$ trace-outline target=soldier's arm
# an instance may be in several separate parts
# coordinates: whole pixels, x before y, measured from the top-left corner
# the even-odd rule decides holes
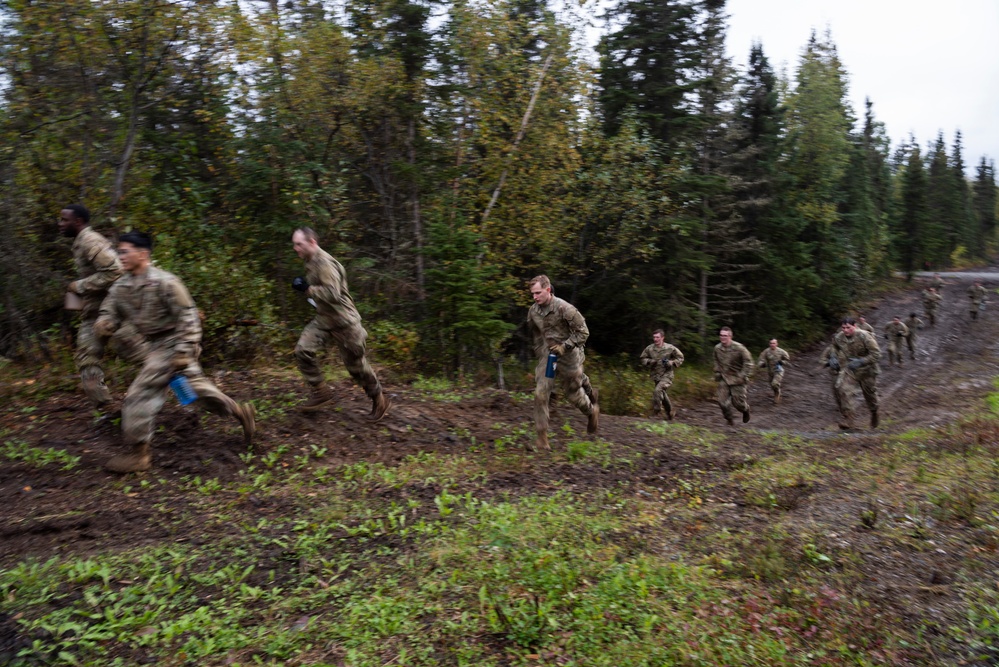
[[[760,354],[757,361],[757,367],[763,368],[767,366],[766,359],[766,354],[767,350],[763,350]]]
[[[786,364],[789,364],[791,360],[789,353],[786,352],[788,351],[782,350],[781,353],[781,361]]]
[[[113,288],[103,300],[99,309],[99,314],[94,326],[94,330],[97,335],[105,337],[111,336],[121,326],[121,317],[117,302],[117,293]]]
[[[656,363],[655,359],[651,356],[651,346],[647,346],[642,352],[640,357],[640,361],[641,365],[646,366],[651,366]]]
[[[684,355],[679,349],[674,346],[673,351],[671,356],[673,361],[673,367],[676,368],[682,365],[684,361]]]
[[[201,339],[201,324],[197,309],[186,287],[178,280],[169,280],[164,286],[164,300],[176,324],[174,335],[176,342],[184,344],[198,344]]]
[[[745,381],[753,374],[754,368],[753,359],[751,354],[745,346],[743,346],[741,352],[742,359],[743,363],[742,368],[742,376]]]
[[[123,273],[122,265],[114,249],[109,246],[98,251],[90,259],[95,269],[95,273],[88,277],[78,280],[71,284],[71,290],[78,294],[84,295],[103,292],[109,288]]]
[[[589,332],[583,317],[575,307],[567,304],[563,316],[568,324],[569,332],[569,337],[564,343],[567,350],[576,347],[580,347],[584,345],[589,336]]]
[[[868,351],[868,356],[864,357],[865,361],[864,365],[876,365],[881,355],[880,347],[875,337],[871,336],[866,342],[866,346]]]
[[[318,280],[317,284],[312,284],[307,291],[307,295],[328,305],[334,305],[339,304],[343,290],[343,281],[336,271],[334,266],[329,263],[323,263],[318,271]]]

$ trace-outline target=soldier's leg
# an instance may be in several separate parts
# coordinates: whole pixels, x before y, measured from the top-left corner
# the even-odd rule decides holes
[[[915,352],[915,347],[916,341],[915,336],[911,335],[905,339],[908,347],[909,355],[911,360],[915,360],[916,357]]]
[[[864,375],[857,380],[863,395],[866,405],[872,414],[877,412],[879,408],[879,399],[877,391],[877,375]]]
[[[854,408],[854,395],[857,384],[856,380],[852,374],[847,372],[840,372],[837,377],[835,387],[837,398],[837,404],[844,419],[839,426],[846,428],[852,428],[853,424],[852,421],[855,413]]]
[[[582,386],[584,392],[592,404],[597,405],[599,402],[599,397],[597,389],[592,386],[589,376],[583,373]]]
[[[300,404],[297,409],[302,412],[311,412],[319,410],[334,400],[334,394],[326,382],[318,361],[318,353],[326,349],[332,341],[332,333],[315,318],[306,325],[296,345],[294,352],[297,366],[303,377],[310,387],[310,394],[304,403]]]
[[[243,429],[245,443],[249,445],[255,432],[255,410],[250,402],[239,404],[221,390],[210,380],[205,376],[199,364],[195,361],[179,372],[187,378],[192,389],[197,396],[196,404],[203,409],[214,414],[225,416],[233,416],[239,421]]]
[[[659,401],[660,406],[664,410],[666,419],[672,420],[675,416],[675,410],[668,395],[668,390],[671,386],[672,382],[665,378],[657,384],[656,391]]]
[[[544,358],[537,363],[535,374],[536,385],[534,395],[534,419],[537,436],[535,446],[544,449],[550,449],[547,434],[549,426],[549,400],[555,384],[554,379],[545,377],[545,371],[548,359]]]
[[[366,357],[366,349],[365,342],[368,335],[362,326],[358,325],[349,329],[334,332],[334,339],[340,352],[343,363],[351,376],[362,388],[369,398],[375,398],[383,391],[378,379]]]
[[[733,385],[730,387],[731,401],[734,408],[742,413],[742,420],[744,423],[750,421],[750,408],[748,402],[748,384],[742,384],[740,385]]]
[[[106,340],[102,337],[95,334],[92,328],[97,318],[83,318],[80,323],[78,331],[74,360],[81,377],[82,388],[87,398],[99,407],[111,402],[112,398],[104,380],[104,373],[100,363],[103,356]]]
[[[723,415],[727,422],[732,423],[733,417],[732,398],[730,388],[728,384],[723,380],[719,380],[717,386],[717,391],[716,398]]]
[[[556,376],[564,389],[567,399],[588,418],[587,432],[592,434],[597,431],[599,423],[599,408],[593,404],[583,389],[583,380],[585,376],[583,369],[585,357],[581,349],[576,348],[566,353],[559,361]]]
[[[142,363],[149,351],[149,345],[145,338],[131,322],[124,322],[113,335],[110,342],[116,353],[119,357],[133,363]]]
[[[780,402],[781,396],[781,386],[784,373],[782,370],[774,373],[771,377],[770,385],[773,392],[775,404]]]
[[[151,442],[154,430],[155,419],[165,402],[169,383],[174,373],[172,358],[173,354],[171,350],[155,349],[148,353],[139,373],[127,391],[122,410],[122,431],[126,452],[111,458],[105,465],[108,470],[123,473],[147,470],[151,467]]]

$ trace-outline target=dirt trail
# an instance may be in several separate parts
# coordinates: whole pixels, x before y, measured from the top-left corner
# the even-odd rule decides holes
[[[938,312],[937,324],[931,328],[923,312],[920,294],[926,283],[914,280],[910,288],[891,295],[873,305],[863,313],[875,329],[882,352],[878,384],[881,408],[881,430],[900,431],[919,426],[933,426],[951,421],[980,399],[999,372],[999,298],[973,323],[969,315],[967,289],[975,278],[982,278],[987,289],[995,288],[999,282],[999,271],[981,271],[970,273],[941,273],[947,283],[942,290],[944,300]],[[751,421],[747,426],[755,429],[791,431],[813,437],[838,431],[838,417],[831,391],[832,377],[828,370],[820,367],[818,359],[827,343],[793,355],[793,363],[785,374],[782,403],[774,407],[765,371],[758,370],[750,389]],[[896,315],[904,319],[915,311],[927,325],[918,332],[917,359],[911,362],[905,350],[905,366],[888,366],[883,328]],[[680,421],[707,426],[722,426],[724,422],[716,405],[707,403],[680,407]],[[859,393],[856,399],[858,424],[866,424],[868,414]],[[755,360],[761,350],[750,350]]]

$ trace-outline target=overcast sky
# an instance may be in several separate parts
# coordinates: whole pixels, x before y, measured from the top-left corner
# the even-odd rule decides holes
[[[982,155],[999,160],[999,0],[728,0],[729,24],[728,49],[736,65],[744,69],[753,40],[762,41],[764,52],[777,71],[785,64],[792,75],[813,27],[822,34],[828,26],[847,74],[855,113],[862,118],[864,97],[872,98],[875,116],[884,123],[894,146],[913,133],[923,148],[943,130],[949,153],[956,130],[961,129],[969,177]]]

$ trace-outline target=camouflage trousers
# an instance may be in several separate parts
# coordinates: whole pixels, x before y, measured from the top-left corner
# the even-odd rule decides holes
[[[583,387],[590,383],[583,371],[585,355],[581,348],[573,348],[558,359],[556,378],[546,378],[547,355],[538,360],[535,373],[536,385],[534,397],[534,416],[537,433],[548,432],[550,415],[549,406],[551,395],[555,389],[556,381],[560,384],[565,397],[586,416],[592,415],[593,409],[588,393]]]
[[[653,394],[653,410],[656,414],[662,411],[669,414],[672,409],[672,405],[668,395],[668,389],[673,385],[673,377],[665,376],[656,383]]]
[[[836,394],[838,408],[842,414],[853,414],[855,409],[854,402],[854,396],[859,386],[867,406],[871,412],[877,412],[879,405],[877,390],[877,374],[862,374],[858,376],[848,370],[844,370],[838,373],[834,387]]]
[[[784,371],[782,370],[777,372],[769,372],[769,383],[771,388],[775,391],[781,389],[782,382],[784,375]]]
[[[110,394],[104,382],[104,373],[101,363],[108,339],[94,334],[94,324],[97,318],[96,313],[91,317],[82,318],[78,329],[74,360],[81,377],[84,392],[91,401],[99,405],[110,401]],[[110,340],[112,346],[121,358],[134,362],[140,362],[148,353],[148,345],[144,338],[131,323],[126,323],[119,328]]]
[[[911,334],[905,338],[910,357],[910,359],[916,359],[916,350],[917,336]]]
[[[163,407],[169,393],[169,383],[175,374],[183,374],[198,397],[194,403],[209,412],[221,415],[236,415],[237,403],[220,390],[206,377],[197,361],[197,355],[184,367],[178,370],[175,350],[171,347],[152,347],[147,355],[139,373],[127,391],[122,410],[122,424],[123,438],[126,445],[150,442],[153,436],[156,416]]]
[[[717,393],[717,401],[726,420],[730,420],[734,418],[733,408],[741,413],[749,411],[747,396],[747,384],[730,385],[723,380],[718,382]]]
[[[936,321],[936,317],[937,307],[924,307],[925,314],[929,321],[929,326],[934,326]]]
[[[295,356],[298,368],[307,382],[312,386],[317,386],[323,383],[325,379],[317,358],[318,353],[335,344],[339,350],[344,365],[351,376],[363,389],[368,397],[374,398],[380,394],[382,390],[379,382],[365,355],[365,342],[368,334],[360,324],[345,326],[315,318],[304,329],[295,348]]]
[[[889,364],[896,363],[902,366],[902,344],[904,337],[898,336],[889,336],[887,343],[887,352]]]

